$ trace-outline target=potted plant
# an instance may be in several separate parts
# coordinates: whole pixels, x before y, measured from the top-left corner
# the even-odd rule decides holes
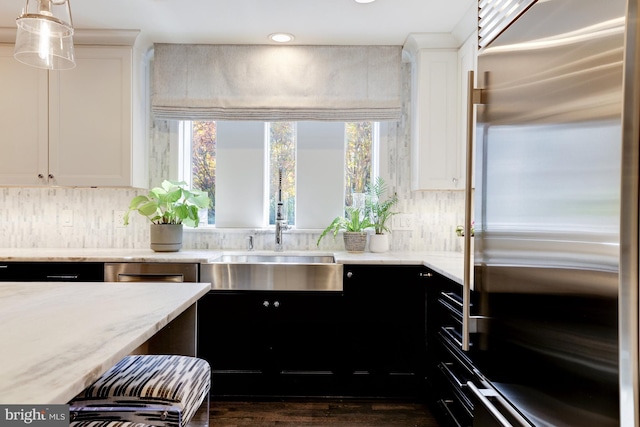
[[[346,215],[336,217],[326,229],[321,234],[317,241],[317,246],[319,246],[320,242],[329,232],[333,232],[334,240],[339,231],[344,231],[343,236],[345,245],[345,249],[349,252],[364,252],[367,236],[366,229],[374,227],[365,208],[365,212],[361,212],[361,210],[353,207],[348,207],[346,210]]]
[[[186,190],[186,182],[180,182],[165,180],[161,185],[150,190],[148,195],[140,195],[133,198],[124,216],[124,224],[128,226],[130,213],[135,210],[141,215],[149,219],[151,223],[150,228],[150,246],[152,250],[160,252],[179,251],[182,246],[182,234],[183,224],[194,227],[198,227],[199,221],[198,210],[209,206],[210,200],[206,192],[198,190]]]
[[[385,252],[389,250],[389,242],[388,235],[384,232],[390,232],[386,222],[397,213],[392,211],[393,206],[398,202],[397,193],[383,201],[382,199],[388,189],[382,177],[378,177],[368,190],[366,199],[367,209],[370,213],[375,234],[371,235],[369,245],[371,252]]]

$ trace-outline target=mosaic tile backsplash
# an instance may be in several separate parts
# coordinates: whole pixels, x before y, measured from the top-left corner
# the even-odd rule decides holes
[[[120,217],[132,198],[138,194],[145,194],[147,190],[114,188],[69,188],[51,187],[37,188],[3,187],[0,191],[0,248],[101,248],[148,249],[149,230],[148,220],[134,213],[128,226],[123,226]],[[409,99],[410,67],[406,63],[403,68],[404,78],[404,118],[390,127],[386,136],[388,143],[387,161],[390,175],[386,178],[390,192],[396,191],[400,199],[396,210],[408,215],[412,223],[411,230],[395,230],[391,235],[391,250],[404,251],[462,251],[462,239],[455,235],[455,226],[464,221],[464,191],[410,191],[410,156]],[[249,235],[254,235],[254,247],[258,250],[269,250],[274,248],[274,230],[201,228],[185,230],[183,245],[184,249],[246,249]],[[167,176],[170,126],[165,122],[153,122],[150,134],[153,141],[150,157],[150,182],[156,185],[160,176]],[[317,250],[316,242],[322,230],[290,230],[285,232],[284,243],[285,250]],[[345,250],[341,239],[333,240],[330,236],[323,240],[319,249],[331,251]]]
[[[0,248],[112,248],[141,249],[148,248],[149,233],[147,220],[136,214],[132,215],[130,223],[126,228],[120,221],[121,212],[127,207],[132,197],[145,191],[130,189],[73,188],[0,188]],[[461,251],[462,240],[454,232],[455,225],[463,222],[463,192],[413,192],[401,201],[399,207],[402,212],[412,214],[413,229],[409,231],[394,231],[391,235],[391,250],[427,251],[432,250]],[[256,249],[271,250],[274,245],[274,230],[201,228],[187,229],[184,234],[183,247],[197,249],[247,249],[248,235],[253,235]],[[324,238],[319,249],[316,242],[322,230],[290,230],[285,233],[284,242],[285,250],[345,250],[341,239]]]

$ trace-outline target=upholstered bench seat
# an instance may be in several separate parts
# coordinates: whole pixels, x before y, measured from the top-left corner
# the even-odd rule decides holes
[[[69,423],[69,427],[151,427],[145,424],[130,422],[126,421],[78,421]]]
[[[136,355],[125,357],[77,396],[69,403],[72,422],[105,420],[109,421],[118,420],[164,427],[185,427],[205,400],[208,408],[210,385],[210,365],[205,361],[196,357],[165,355]]]

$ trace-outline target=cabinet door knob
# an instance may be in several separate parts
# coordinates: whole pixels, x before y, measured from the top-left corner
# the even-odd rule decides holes
[[[38,178],[43,179],[44,177],[44,175],[42,174],[38,174]]]
[[[274,302],[273,304],[275,308],[278,308],[280,305],[279,301],[274,301]]]
[[[428,272],[426,273],[420,273],[420,276],[423,277],[432,277],[433,275],[432,273]]]
[[[347,278],[351,278],[353,276],[353,272],[349,271],[348,270],[347,275],[346,273]]]
[[[49,179],[53,179],[54,177],[54,175],[53,174],[49,174],[48,177]]]
[[[261,304],[265,307],[269,307],[270,304],[269,301],[266,300]]]

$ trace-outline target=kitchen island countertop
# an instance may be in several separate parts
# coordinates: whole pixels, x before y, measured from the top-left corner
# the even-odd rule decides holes
[[[33,282],[26,284],[22,282],[0,282],[0,340],[2,347],[0,354],[0,404],[65,404],[122,358],[134,350],[193,304],[211,288],[209,283],[136,283],[135,287],[127,283],[95,283]]]
[[[184,262],[207,263],[214,260],[223,254],[247,253],[246,250],[198,249],[186,249],[176,252],[155,252],[149,249],[94,249],[72,248],[0,248],[0,262],[21,261],[77,261],[112,262]],[[463,256],[461,252],[434,251],[424,252],[398,252],[374,253],[370,252],[358,253],[322,251],[308,251],[299,250],[281,252],[277,254],[332,254],[337,262],[343,264],[357,264],[424,265],[452,280],[461,284],[463,280]],[[274,254],[274,251],[266,251],[254,250],[254,254]]]

